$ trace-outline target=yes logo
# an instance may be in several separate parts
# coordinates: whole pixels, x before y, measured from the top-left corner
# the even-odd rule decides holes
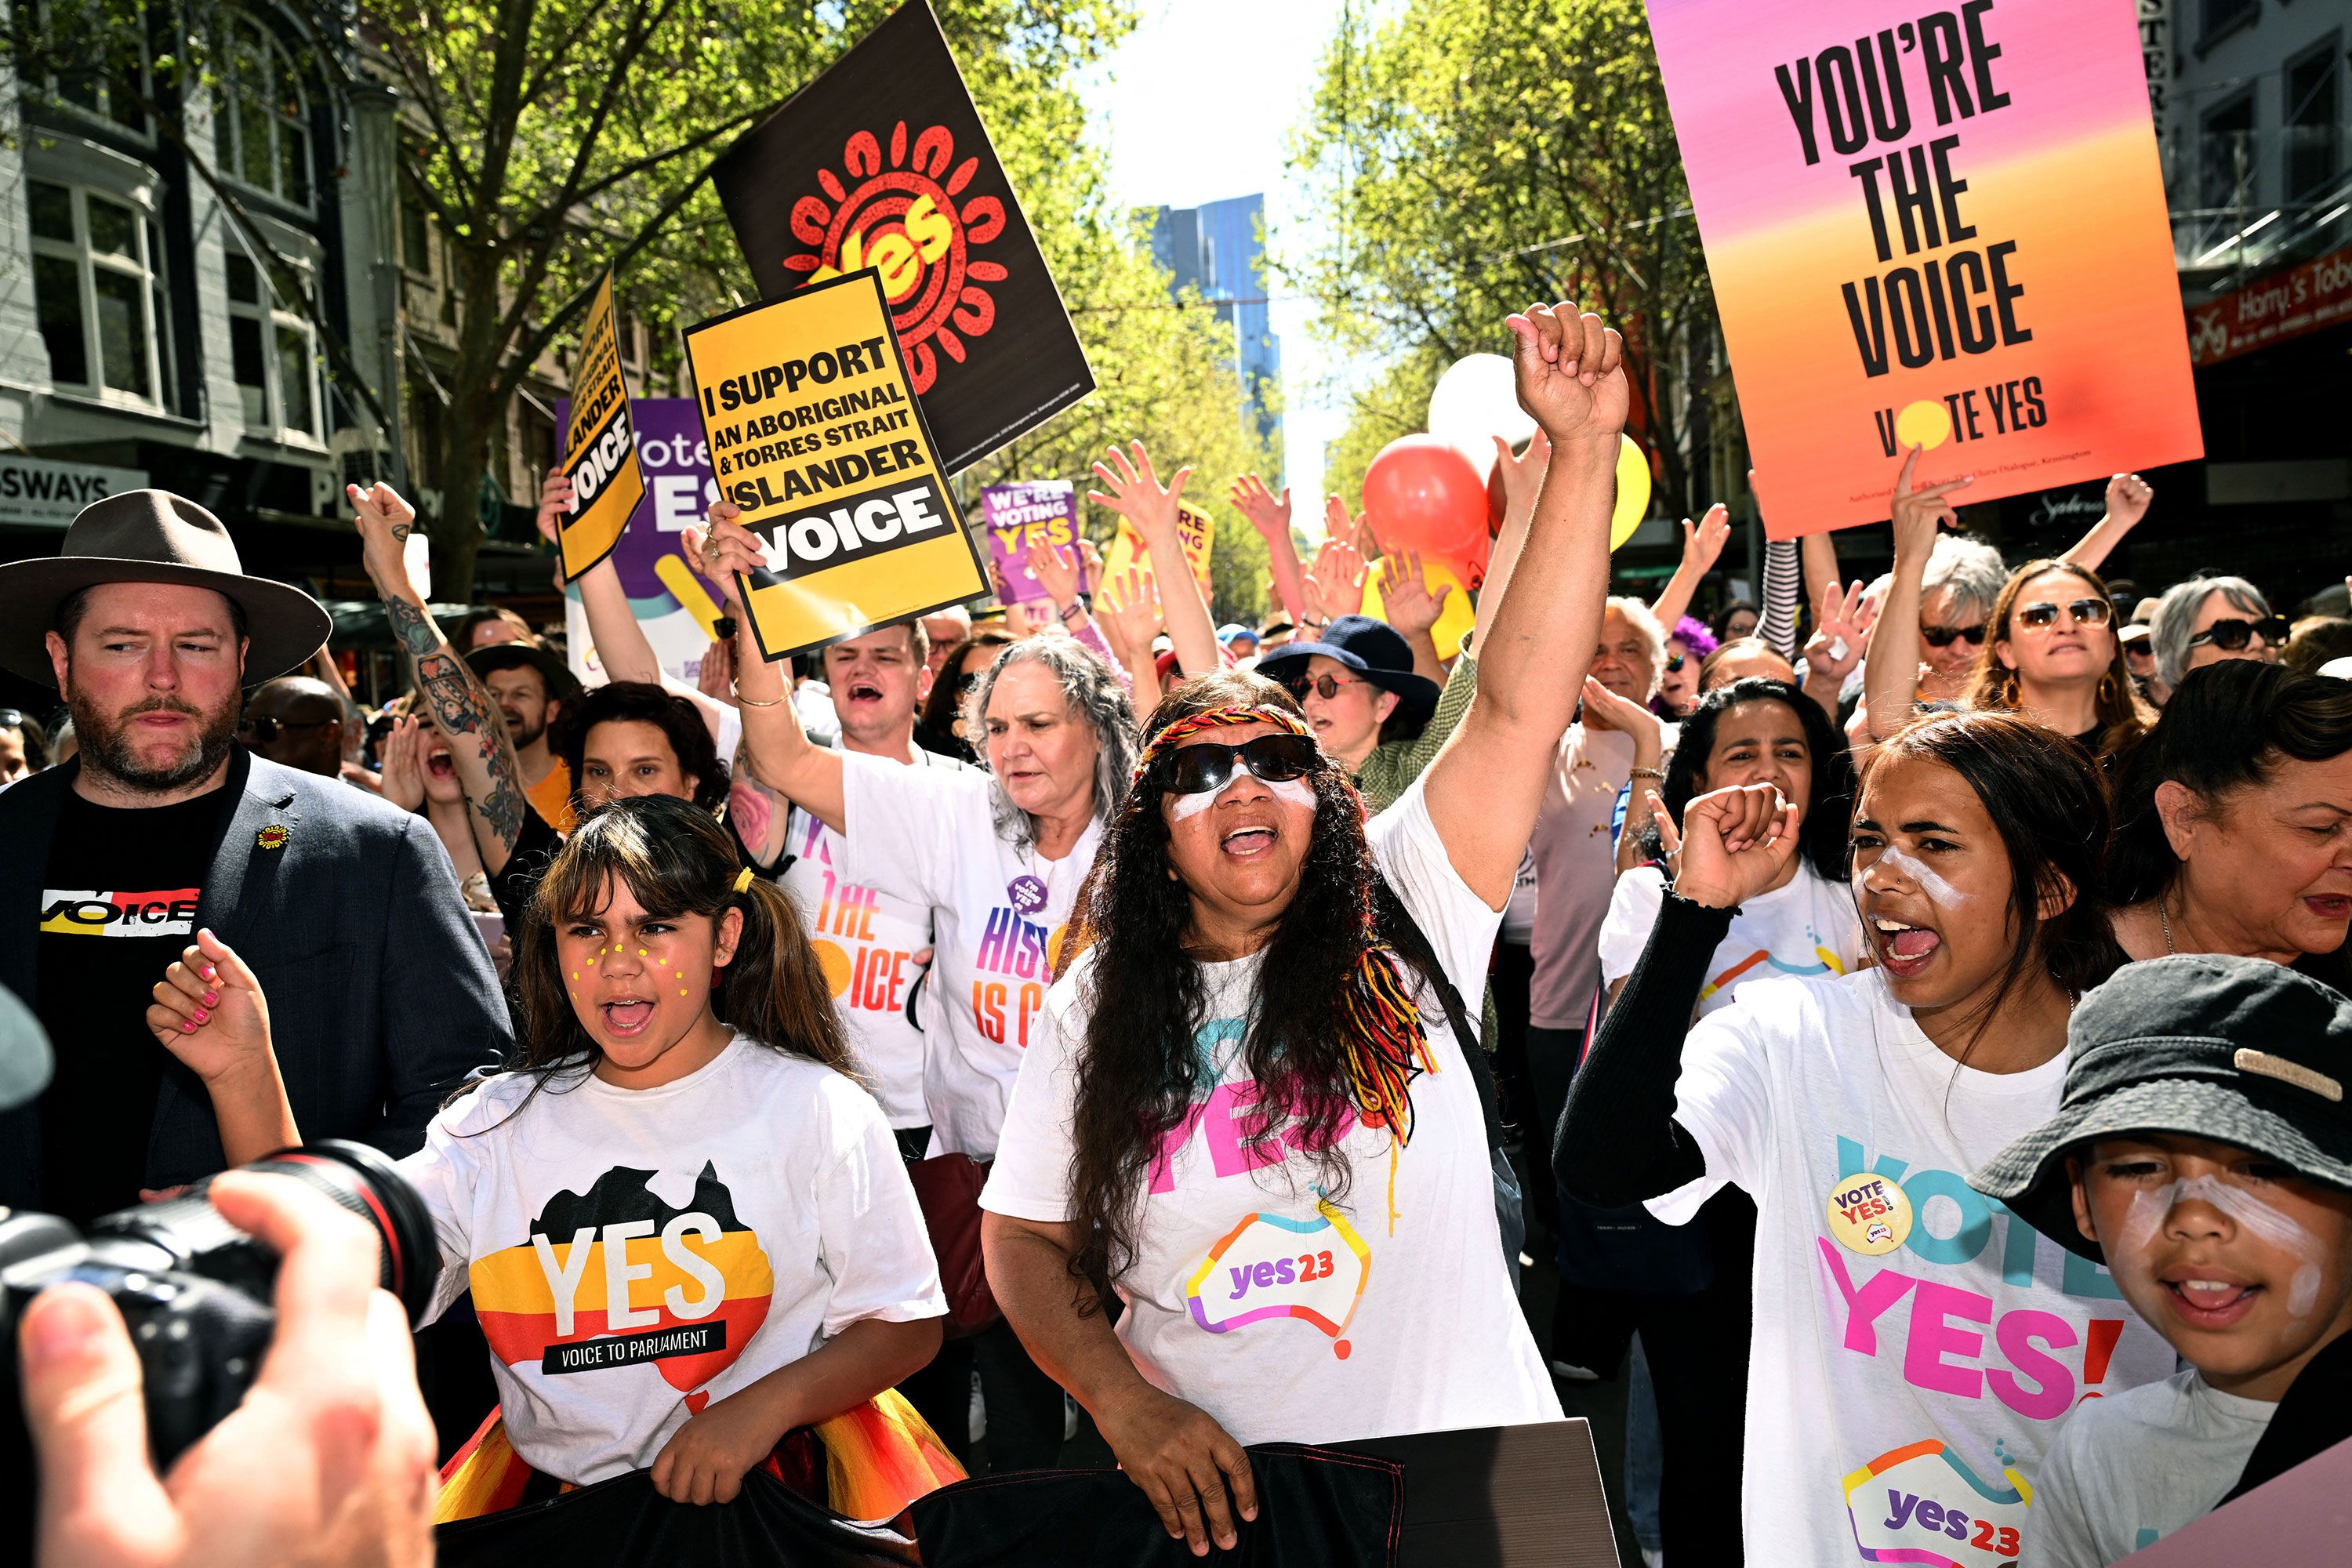
[[[509,1365],[535,1362],[545,1375],[587,1373],[650,1361],[680,1391],[696,1390],[736,1359],[765,1320],[772,1292],[772,1270],[756,1235],[736,1216],[730,1191],[706,1163],[686,1206],[673,1206],[650,1189],[653,1172],[615,1167],[600,1176],[584,1195],[561,1192],[530,1224],[529,1240],[475,1260],[469,1272],[478,1318],[492,1352]]]
[[[1360,1301],[1369,1272],[1369,1248],[1339,1212],[1318,1200],[1316,1216],[1304,1219],[1263,1213],[1251,1214],[1214,1245],[1186,1281],[1185,1295],[1191,1315],[1202,1329],[1220,1334],[1269,1319],[1288,1317],[1307,1321],[1334,1341],[1333,1353],[1345,1360],[1352,1348],[1342,1335]]]
[[[2006,1486],[1988,1486],[1938,1440],[1928,1439],[1887,1452],[1846,1477],[1843,1484],[1855,1538],[1863,1561],[1933,1564],[1939,1568],[1997,1568],[2018,1560],[2026,1536],[2029,1488],[2014,1468],[2002,1472]]]

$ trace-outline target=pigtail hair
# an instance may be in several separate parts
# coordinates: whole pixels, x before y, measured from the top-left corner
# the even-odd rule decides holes
[[[805,932],[797,909],[779,885],[753,875],[742,890],[730,893],[730,903],[743,911],[743,927],[731,962],[722,969],[713,1005],[717,1016],[751,1039],[779,1052],[807,1058],[862,1082],[865,1078],[848,1045],[820,958]]]

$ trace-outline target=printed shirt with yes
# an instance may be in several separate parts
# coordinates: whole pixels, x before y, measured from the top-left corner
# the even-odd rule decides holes
[[[805,922],[852,1047],[869,1074],[893,1128],[921,1128],[931,1121],[923,1099],[925,1030],[912,1015],[925,972],[914,956],[933,945],[931,907],[882,889],[851,882],[842,873],[841,838],[808,812],[795,808],[787,825],[786,851],[794,858],[780,880]],[[911,768],[971,773],[969,765],[915,748]]]
[[[2193,1366],[2168,1379],[2082,1405],[2063,1426],[2045,1460],[2033,1511],[2045,1515],[2036,1550],[2036,1568],[2105,1568],[2210,1512],[2235,1486],[2279,1405],[2216,1391]]]
[[[828,1068],[760,1047],[739,1035],[710,1064],[667,1086],[630,1091],[586,1076],[532,1092],[530,1074],[497,1076],[437,1115],[422,1151],[399,1163],[432,1215],[444,1267],[432,1312],[436,1317],[467,1287],[489,1347],[506,1430],[519,1455],[541,1472],[584,1485],[649,1466],[690,1415],[803,1358],[860,1320],[903,1321],[944,1315],[945,1301],[918,1205],[881,1110],[862,1088]]]
[[[1731,1006],[1698,1021],[1685,1042],[1675,1117],[1702,1150],[1708,1177],[1741,1186],[1759,1205],[1743,1504],[1744,1537],[1771,1560],[1805,1563],[1901,1562],[1976,1568],[2041,1561],[2031,1503],[2036,1470],[2062,1420],[2078,1403],[2170,1375],[2172,1349],[2128,1309],[2105,1271],[2052,1243],[1969,1186],[1965,1174],[2057,1110],[2065,1068],[2063,1054],[2028,1072],[1999,1076],[1962,1067],[1937,1048],[1887,994],[1882,970],[1844,977],[1773,979],[1747,984]]]
[[[935,941],[925,1020],[938,1024],[927,1034],[923,1088],[933,1131],[931,1152],[957,1152],[982,1163],[994,1157],[1008,1098],[1036,1029],[1066,921],[1100,842],[1100,820],[1091,821],[1070,854],[1054,861],[1003,840],[992,817],[992,780],[983,771],[918,769],[856,753],[844,753],[845,854],[835,862],[852,881],[930,906]]]
[[[1413,1080],[1412,1142],[1394,1156],[1389,1133],[1349,1121],[1349,1186],[1342,1205],[1318,1202],[1313,1163],[1276,1138],[1252,1150],[1258,1085],[1240,1074],[1239,1047],[1262,957],[1204,966],[1210,1016],[1197,1037],[1218,1085],[1168,1139],[1150,1169],[1137,1260],[1115,1283],[1128,1307],[1116,1331],[1147,1380],[1204,1410],[1239,1442],[1324,1441],[1559,1419],[1561,1408],[1504,1270],[1478,1094],[1454,1033],[1433,1023],[1443,1004],[1417,986],[1436,1069]],[[1080,986],[1095,954],[1079,958],[1046,1002],[1047,1023],[1025,1062],[982,1205],[993,1212],[1045,1224],[1068,1220],[1074,1056],[1086,1026]],[[1499,917],[1454,872],[1416,784],[1367,827],[1380,869],[1427,935],[1454,985],[1467,998],[1479,995]]]

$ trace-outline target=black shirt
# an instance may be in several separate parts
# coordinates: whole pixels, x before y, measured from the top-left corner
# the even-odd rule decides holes
[[[139,1202],[158,1092],[169,1057],[144,1022],[152,987],[194,936],[198,899],[224,803],[215,790],[180,804],[136,810],[101,806],[68,791],[51,841],[40,908],[36,1011],[56,1050],[56,1077],[41,1099],[43,1205],[77,1223]]]

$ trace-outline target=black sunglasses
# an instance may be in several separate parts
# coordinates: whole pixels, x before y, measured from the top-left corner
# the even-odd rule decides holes
[[[268,717],[247,717],[239,725],[241,731],[250,733],[257,743],[265,745],[274,743],[281,731],[303,731],[339,727],[343,721],[339,719],[302,721],[289,721]]]
[[[2277,647],[2288,639],[2291,624],[2283,616],[2272,616],[2259,620],[2222,619],[2189,639],[2187,646],[2192,647],[2209,644],[2227,651],[2235,651],[2245,647],[2252,637],[2259,634],[2269,647]]]
[[[1973,645],[1981,645],[1986,634],[1986,627],[1982,622],[1970,626],[1952,627],[1921,625],[1920,636],[1927,646],[1938,648],[1948,647],[1956,640],[1962,640]]]
[[[1271,784],[1299,779],[1311,771],[1317,760],[1317,745],[1308,738],[1285,733],[1260,736],[1240,744],[1204,742],[1182,747],[1165,754],[1168,790],[1178,795],[1193,795],[1221,790],[1232,777],[1237,762],[1258,781]]]
[[[26,715],[19,710],[13,708],[0,708],[0,729],[21,729],[25,722]]]
[[[2113,605],[2108,599],[2094,595],[2074,600],[2063,606],[2076,624],[2085,626],[2105,626],[2112,618]],[[2054,624],[2061,606],[2046,602],[2033,602],[2018,608],[2015,613],[2018,622],[2026,627],[2043,628]]]

